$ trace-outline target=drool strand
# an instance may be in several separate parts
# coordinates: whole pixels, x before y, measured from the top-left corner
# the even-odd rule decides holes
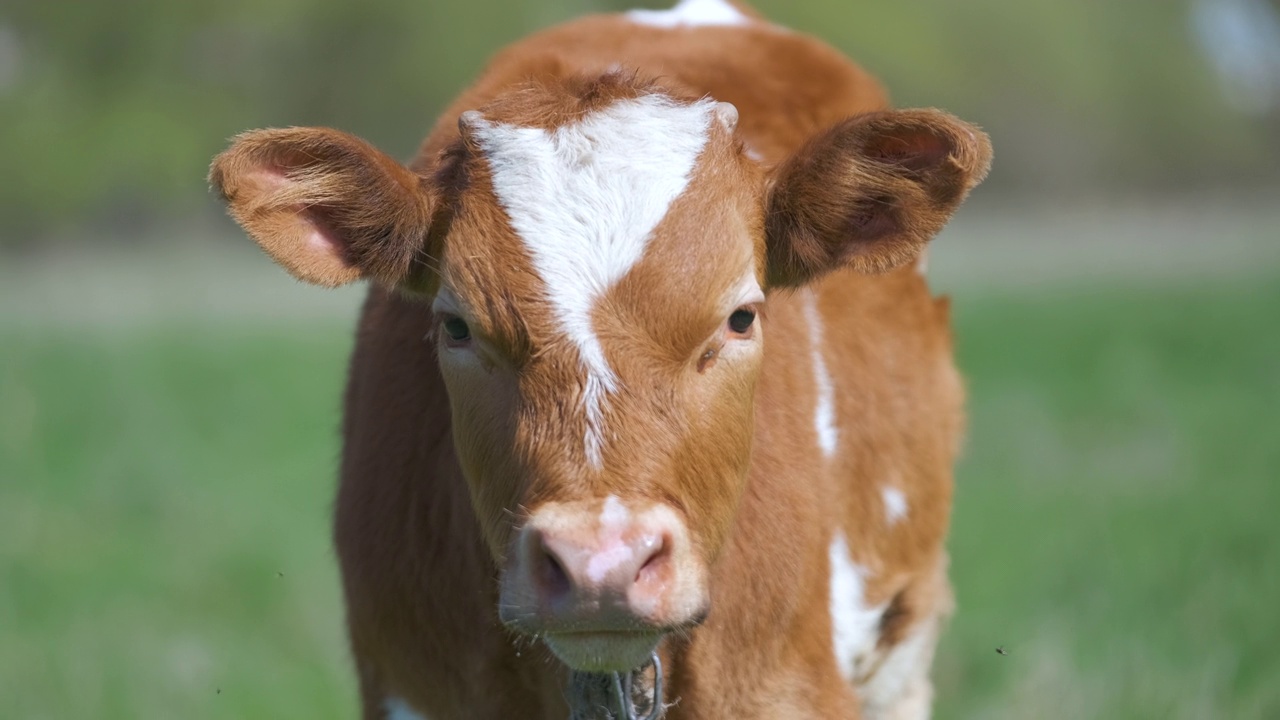
[[[648,664],[626,673],[619,672],[607,673],[572,672],[569,686],[570,720],[659,720],[664,714],[661,660],[654,651]]]

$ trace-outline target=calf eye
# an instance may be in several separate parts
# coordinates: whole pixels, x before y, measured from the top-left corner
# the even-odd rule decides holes
[[[729,328],[734,334],[743,335],[750,331],[756,317],[756,313],[752,310],[744,308],[740,308],[731,314],[728,321]]]
[[[457,316],[448,316],[442,321],[442,326],[449,341],[453,343],[463,343],[470,339],[470,333],[469,328],[466,322]]]

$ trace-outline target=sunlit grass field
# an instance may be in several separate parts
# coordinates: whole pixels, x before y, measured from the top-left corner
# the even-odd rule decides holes
[[[1047,289],[969,287],[954,300],[960,358],[970,389],[970,439],[960,473],[950,548],[959,607],[936,661],[938,718],[1280,718],[1280,272],[1273,266],[1201,282],[1059,284]],[[0,719],[354,718],[356,694],[342,639],[340,601],[328,530],[341,386],[350,340],[350,321],[311,317],[255,320],[168,317],[110,327],[0,323]]]

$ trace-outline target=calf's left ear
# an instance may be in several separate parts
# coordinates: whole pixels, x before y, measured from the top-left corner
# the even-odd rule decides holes
[[[849,118],[817,136],[776,169],[770,183],[767,202],[767,280],[769,287],[797,287],[841,266],[868,273],[883,272],[910,261],[945,224],[967,193],[984,179],[991,161],[990,140],[979,128],[937,110],[904,110],[870,113]]]

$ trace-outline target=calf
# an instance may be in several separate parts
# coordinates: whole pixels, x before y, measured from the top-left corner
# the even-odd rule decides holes
[[[588,17],[538,34],[505,49],[446,112],[407,168],[350,134],[312,127],[241,134],[213,163],[211,178],[238,222],[279,263],[301,280],[325,286],[370,279],[350,370],[335,534],[364,718],[561,718],[668,714],[672,718],[921,718],[930,714],[930,659],[950,603],[943,548],[962,413],[962,386],[952,360],[947,301],[932,299],[919,270],[925,245],[987,171],[991,147],[979,129],[936,110],[891,110],[878,83],[831,48],[723,0],[686,0],[673,9]]]

